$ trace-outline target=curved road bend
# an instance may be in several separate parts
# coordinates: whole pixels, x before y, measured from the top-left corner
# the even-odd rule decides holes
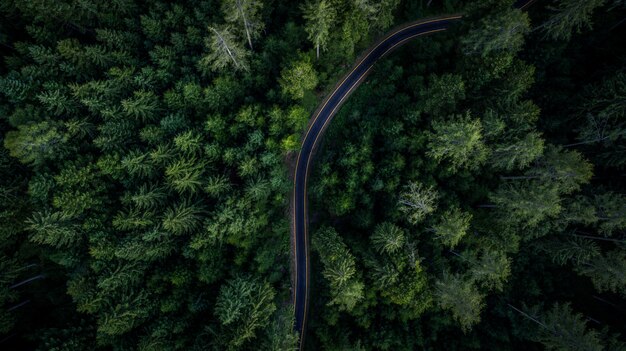
[[[312,156],[320,137],[330,121],[347,97],[365,78],[377,60],[378,60],[390,51],[415,37],[438,32],[446,30],[451,22],[460,19],[460,15],[423,20],[406,25],[390,33],[362,58],[327,97],[319,108],[314,114],[304,138],[298,157],[294,173],[294,185],[292,203],[292,233],[294,237],[295,281],[295,289],[293,293],[293,299],[295,307],[295,329],[300,335],[300,350],[303,345],[308,304],[309,284],[308,227],[307,200],[307,182]]]
[[[376,62],[390,51],[418,36],[445,31],[451,23],[460,19],[462,15],[452,15],[423,20],[407,24],[391,32],[375,45],[352,69],[326,98],[313,116],[303,140],[298,156],[294,173],[294,184],[292,202],[292,230],[294,250],[295,270],[295,288],[293,292],[293,301],[295,308],[295,324],[294,328],[299,334],[299,349],[303,349],[306,326],[309,292],[309,270],[307,191],[308,175],[313,154],[320,137],[342,104],[352,91],[362,82]],[[514,7],[524,9],[537,0],[516,0]]]

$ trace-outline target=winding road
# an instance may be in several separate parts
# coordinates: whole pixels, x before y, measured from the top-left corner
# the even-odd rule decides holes
[[[447,30],[452,23],[462,18],[461,14],[440,17],[422,20],[406,24],[392,31],[369,49],[366,53],[340,81],[334,89],[325,99],[314,113],[310,122],[302,143],[297,159],[293,176],[294,186],[291,202],[292,212],[292,241],[294,257],[295,281],[293,293],[293,301],[295,308],[295,323],[294,328],[299,334],[299,349],[303,349],[309,301],[309,275],[310,269],[308,228],[307,183],[314,152],[324,131],[345,100],[364,79],[378,60],[394,49],[414,38],[423,35],[431,34]],[[536,0],[518,0],[514,6],[523,9]]]

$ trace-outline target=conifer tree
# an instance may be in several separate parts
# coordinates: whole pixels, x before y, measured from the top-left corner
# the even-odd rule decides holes
[[[198,64],[206,71],[219,71],[231,67],[235,70],[248,70],[248,65],[247,58],[248,54],[246,50],[236,38],[229,27],[220,28],[209,26],[209,36],[204,43],[209,48],[210,52],[203,57]]]
[[[398,203],[400,211],[407,214],[407,221],[412,224],[416,224],[423,220],[425,216],[432,212],[436,209],[436,203],[438,196],[438,194],[433,187],[426,187],[419,183],[413,182],[409,182],[404,191],[400,196]]]
[[[480,313],[484,305],[483,301],[484,297],[476,288],[471,280],[465,280],[462,276],[455,274],[451,274],[446,272],[441,279],[436,282],[435,294],[438,305],[445,310],[450,310],[454,318],[461,326],[464,331],[470,330],[472,326],[480,321]]]
[[[336,15],[336,11],[332,3],[326,0],[311,0],[302,5],[303,16],[306,21],[305,29],[308,35],[308,37],[315,47],[316,51],[316,56],[319,60],[320,53],[320,49],[325,49],[329,39],[331,27],[335,21]]]
[[[251,0],[224,0],[222,3],[222,8],[225,14],[225,19],[234,26],[241,25],[245,33],[249,47],[253,49],[252,40],[258,38],[265,25],[260,18],[260,12],[263,7],[263,1]]]

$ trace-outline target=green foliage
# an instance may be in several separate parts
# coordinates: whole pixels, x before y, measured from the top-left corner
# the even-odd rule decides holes
[[[464,212],[457,208],[453,208],[444,213],[437,224],[433,226],[432,230],[436,239],[442,242],[443,244],[452,248],[455,247],[467,232],[469,228],[472,216],[469,214]]]
[[[450,170],[465,169],[477,169],[480,165],[484,163],[487,157],[487,150],[483,142],[481,120],[471,118],[468,114],[453,117],[450,121],[433,121],[432,126],[434,133],[429,137],[428,150],[428,155],[439,162],[446,161],[450,163]]]
[[[480,313],[484,306],[483,297],[476,288],[471,280],[464,279],[463,277],[455,274],[445,273],[441,279],[437,281],[435,287],[436,289],[435,294],[438,305],[443,309],[451,311],[454,320],[458,322],[464,331],[469,331],[471,327],[480,321]]]
[[[604,349],[599,339],[599,335],[596,331],[588,329],[585,321],[582,315],[574,312],[569,304],[563,304],[555,303],[550,310],[546,311],[540,320],[541,330],[536,340],[540,342],[545,346],[547,350],[563,351],[568,350],[581,350],[598,351]]]
[[[232,326],[232,328],[224,329],[228,333],[224,336],[225,342],[224,348],[231,350],[238,349],[255,338],[258,331],[266,327],[269,323],[270,318],[276,307],[273,301],[275,293],[272,287],[266,282],[260,282],[251,278],[237,277],[230,280],[221,288],[216,303],[215,314],[223,327]]]
[[[205,41],[205,45],[209,48],[210,52],[203,57],[199,62],[200,67],[205,71],[216,71],[223,70],[227,68],[232,68],[235,70],[248,70],[248,53],[244,47],[238,42],[234,35],[228,27],[221,28],[209,27],[210,36]]]
[[[292,350],[298,343],[290,300],[289,196],[292,187],[289,169],[313,110],[326,91],[389,26],[458,12],[464,18],[443,32],[421,37],[384,57],[343,105],[319,142],[308,180],[308,206],[313,250],[306,348],[324,350],[535,349],[541,341],[548,349],[623,349],[615,306],[624,305],[624,244],[625,86],[622,4],[612,1],[560,1],[534,3],[528,12],[512,9],[512,0],[420,2],[393,0],[317,0],[304,3],[242,0],[194,1],[6,0],[0,4],[0,304],[1,346],[45,350],[233,350],[246,349]],[[544,313],[521,314],[539,327],[529,329],[507,305],[520,300],[536,305],[566,300],[598,324],[598,332],[585,325],[581,316],[562,303]]]
[[[580,33],[582,28],[591,28],[591,17],[594,10],[604,4],[605,0],[582,1],[578,0],[569,1],[559,0],[555,6],[550,7],[553,13],[549,19],[540,25],[546,36],[554,40],[569,40],[573,33]]]
[[[601,255],[596,254],[582,264],[579,265],[575,268],[578,273],[591,278],[593,284],[597,290],[601,292],[608,291],[625,295],[626,287],[626,252],[622,249],[615,249],[605,254]]]
[[[426,187],[419,183],[413,182],[409,182],[403,193],[401,193],[398,201],[399,209],[407,215],[407,221],[412,224],[416,224],[423,220],[425,216],[436,210],[436,203],[438,195],[432,186],[430,187]]]
[[[303,98],[306,91],[311,91],[317,86],[318,82],[317,74],[310,62],[305,59],[293,63],[281,72],[281,77],[279,81],[283,92],[285,95],[297,100]]]
[[[354,256],[350,252],[337,233],[333,228],[327,227],[317,231],[313,237],[313,247],[319,254],[324,268],[323,273],[324,278],[328,281],[331,291],[332,298],[329,304],[338,306],[339,310],[345,310],[350,311],[355,308],[356,304],[363,299],[363,284],[357,274],[355,260]]]
[[[320,55],[320,49],[325,49],[329,38],[331,27],[335,21],[336,11],[331,2],[327,0],[312,0],[305,3],[302,7],[303,17],[306,21],[305,29],[308,35],[308,39],[312,42],[316,49],[317,59]]]
[[[258,13],[263,9],[263,2],[250,0],[225,0],[222,4],[222,8],[226,16],[225,17],[226,21],[233,25],[241,25],[246,36],[250,48],[253,49],[252,40],[259,38],[264,28],[264,24],[259,17],[262,14]]]
[[[530,22],[527,14],[517,9],[502,9],[502,10],[486,16],[481,19],[477,23],[462,40],[464,47],[464,53],[471,55],[480,55],[485,58],[491,54],[503,51],[515,53],[520,50],[524,41],[524,35],[530,31]]]
[[[405,235],[403,230],[397,226],[391,223],[385,222],[377,225],[371,239],[372,243],[378,252],[384,252],[389,254],[393,254],[403,247],[405,243]]]
[[[496,192],[491,194],[490,198],[499,208],[508,222],[518,223],[525,227],[537,226],[540,222],[548,218],[555,217],[559,214],[562,208],[561,204],[561,200],[558,193],[558,189],[552,186],[542,186],[532,182],[519,182],[515,184],[507,184],[503,186]]]

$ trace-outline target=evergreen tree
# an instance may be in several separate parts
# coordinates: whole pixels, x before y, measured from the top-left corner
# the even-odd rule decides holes
[[[205,44],[209,48],[210,52],[203,57],[198,64],[206,71],[210,70],[217,71],[222,70],[231,66],[234,70],[248,70],[248,54],[244,47],[239,43],[229,27],[219,28],[209,26],[210,36],[206,39]]]
[[[558,0],[556,6],[549,7],[553,12],[552,16],[546,21],[540,25],[546,36],[555,40],[569,40],[573,33],[580,33],[581,29],[591,27],[591,16],[594,10],[604,4],[605,0],[598,0],[586,1],[574,0],[572,1]]]
[[[405,187],[405,191],[401,194],[398,203],[400,211],[407,214],[407,221],[412,224],[416,224],[423,220],[425,216],[432,212],[436,209],[436,202],[438,195],[432,186],[430,187],[425,187],[422,184],[414,182],[411,182]]]
[[[473,284],[471,280],[467,280],[457,274],[444,273],[443,277],[436,282],[435,293],[437,303],[442,309],[451,311],[453,317],[461,326],[464,331],[468,331],[472,326],[480,321],[480,313],[484,306],[483,297]]]
[[[457,116],[453,121],[433,121],[432,125],[434,132],[429,139],[428,150],[428,155],[438,161],[449,160],[451,170],[463,168],[475,169],[481,165],[485,160],[487,156],[487,150],[482,140],[482,129],[479,119],[471,120],[468,114],[464,116]]]
[[[363,290],[364,286],[357,273],[355,259],[334,229],[330,227],[327,227],[317,231],[313,237],[313,248],[320,254],[320,258],[324,267],[323,276],[328,282],[330,286],[332,298],[328,305],[338,305],[339,310],[345,310],[350,311],[355,308],[356,304],[363,299]]]
[[[316,55],[319,60],[320,49],[325,49],[329,38],[331,27],[335,21],[336,11],[332,3],[326,0],[318,0],[315,2],[311,0],[302,6],[303,16],[306,21],[305,29],[308,35],[308,37],[315,47],[316,51]]]
[[[283,92],[285,95],[297,100],[303,98],[306,91],[311,91],[317,86],[318,82],[317,74],[309,61],[305,59],[293,63],[281,72],[281,77],[279,81]]]
[[[226,16],[226,21],[233,25],[241,25],[245,33],[250,49],[253,49],[252,41],[260,36],[261,31],[264,29],[264,24],[259,17],[263,6],[263,1],[247,0],[224,0],[222,3],[222,8]]]
[[[470,214],[462,212],[459,208],[454,208],[445,212],[438,223],[431,229],[436,239],[442,242],[443,244],[452,248],[456,246],[466,233],[469,228],[472,216]]]

